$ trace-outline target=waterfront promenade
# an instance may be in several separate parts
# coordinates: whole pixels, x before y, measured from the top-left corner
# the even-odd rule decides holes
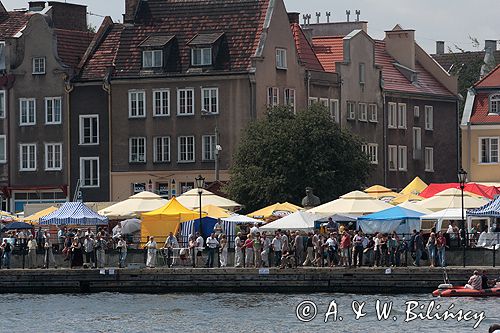
[[[402,293],[431,293],[443,280],[443,269],[431,268],[400,267],[388,269],[384,268],[300,268],[289,269],[267,268],[262,269],[248,268],[215,268],[211,269],[171,268],[144,269],[140,268],[70,269],[35,269],[29,270],[13,269],[0,271],[0,293],[84,293],[107,292],[148,293],[195,292],[256,292],[309,293],[313,292],[389,294]],[[483,267],[448,267],[446,271],[450,282],[455,285],[464,285],[474,270]],[[499,278],[500,268],[484,267],[491,278]]]

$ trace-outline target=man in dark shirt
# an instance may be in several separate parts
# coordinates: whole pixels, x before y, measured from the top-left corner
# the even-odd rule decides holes
[[[416,234],[414,241],[414,248],[416,255],[416,259],[414,265],[418,267],[420,266],[420,261],[422,254],[423,249],[424,251],[423,232],[421,229],[420,232]]]

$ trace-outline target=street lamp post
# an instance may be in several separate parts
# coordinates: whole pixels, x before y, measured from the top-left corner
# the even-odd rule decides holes
[[[205,178],[200,175],[196,178],[195,179],[198,190],[199,198],[199,209],[200,231],[200,235],[202,235],[202,198],[203,190],[205,186]]]
[[[463,267],[467,266],[466,265],[466,257],[467,235],[467,230],[464,215],[464,189],[467,177],[467,172],[461,168],[458,173],[458,178],[460,186],[461,192],[461,214],[462,230],[461,237],[463,248]]]

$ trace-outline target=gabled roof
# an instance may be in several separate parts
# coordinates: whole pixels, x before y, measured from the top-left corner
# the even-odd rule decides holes
[[[32,14],[25,11],[11,11],[9,12],[0,12],[0,40],[4,40],[7,38],[15,36],[18,33],[25,27],[28,21]]]
[[[175,36],[173,35],[157,35],[155,34],[148,37],[142,42],[138,45],[141,47],[162,47],[168,44]]]
[[[500,88],[500,64],[499,64],[489,73],[480,80],[473,86],[476,88]]]
[[[262,32],[270,0],[226,0],[222,1],[192,0],[179,1],[175,0],[149,0],[142,1],[133,25],[125,25],[115,24],[104,40],[100,44],[97,49],[89,58],[82,72],[82,79],[100,79],[105,75],[107,66],[114,66],[113,77],[123,77],[140,76],[142,68],[140,44],[149,36],[153,34],[175,35],[179,46],[179,55],[180,71],[185,72],[189,69],[190,53],[189,41],[199,34],[220,34],[224,32],[228,50],[228,61],[224,68],[217,71],[248,71],[252,65],[252,58],[255,54]]]
[[[475,97],[474,102],[473,108],[472,115],[470,119],[471,124],[500,124],[500,114],[490,114],[489,111],[490,106],[489,99],[490,93],[484,92],[478,92]]]
[[[198,34],[190,40],[190,41],[186,44],[191,46],[196,45],[210,45],[215,43],[220,38],[224,35],[224,32],[219,32],[217,33],[204,33]]]
[[[95,34],[90,32],[85,32],[81,31],[58,29],[54,29],[54,32],[57,37],[57,51],[60,59],[67,65],[71,67],[76,68],[81,60],[84,54],[93,38]]]
[[[308,70],[325,71],[315,52],[314,51],[312,46],[302,30],[299,23],[291,23],[291,28],[299,58],[302,63],[306,68]]]
[[[319,60],[326,71],[331,72],[336,72],[335,63],[343,61],[343,40],[344,36],[333,36],[329,37],[313,37],[313,47],[316,54]]]
[[[431,56],[447,71],[449,71],[452,65],[456,63],[463,64],[468,64],[476,62],[476,61],[481,62],[484,60],[485,55],[485,51],[467,51],[465,52],[458,52],[439,54],[432,54]],[[494,56],[497,61],[500,60],[500,50],[494,51]]]

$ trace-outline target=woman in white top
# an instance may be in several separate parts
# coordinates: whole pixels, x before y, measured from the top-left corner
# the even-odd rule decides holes
[[[157,245],[157,244],[154,240],[154,236],[150,236],[149,240],[146,244],[145,248],[147,249],[147,257],[146,266],[150,268],[154,268],[156,263]]]
[[[228,248],[228,243],[227,238],[225,234],[223,234],[221,235],[220,244],[220,261],[221,267],[225,267],[227,266]]]

